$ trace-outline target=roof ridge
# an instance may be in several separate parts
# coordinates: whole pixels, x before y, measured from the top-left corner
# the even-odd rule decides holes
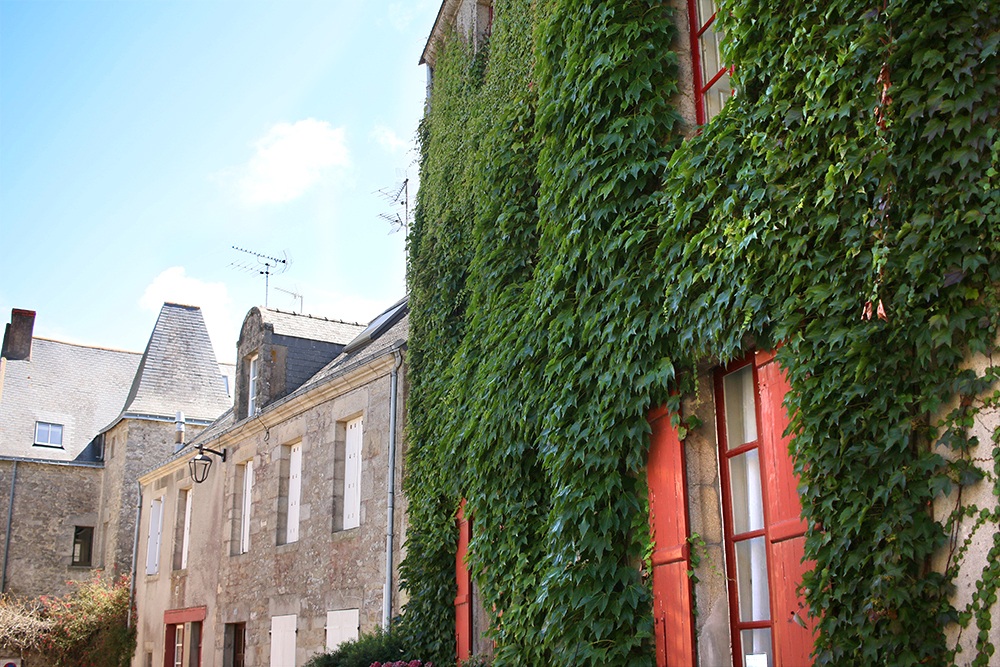
[[[41,336],[32,336],[32,340],[40,340],[78,347],[114,352],[126,353],[127,354],[141,355],[144,353],[140,352],[89,344],[69,342]]]
[[[365,324],[357,322],[353,322],[325,317],[311,314],[297,313],[290,311],[286,311],[276,308],[272,308],[264,306],[257,306],[261,309],[281,314],[308,318],[316,320],[356,326],[366,326]]]

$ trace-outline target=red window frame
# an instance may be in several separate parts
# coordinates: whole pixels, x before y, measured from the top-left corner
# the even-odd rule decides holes
[[[689,34],[695,95],[696,121],[699,126],[707,123],[710,119],[707,115],[705,96],[718,81],[725,75],[732,72],[732,67],[722,66],[706,83],[703,70],[701,40],[705,33],[715,22],[717,15],[717,11],[702,24],[699,18],[698,0],[687,0],[689,20]]]
[[[769,492],[763,464],[764,453],[762,445],[764,430],[762,421],[759,376],[754,354],[750,353],[747,357],[715,370],[715,397],[723,512],[723,531],[726,562],[730,617],[730,625],[734,666],[743,667],[742,630],[766,629],[770,631],[772,660],[776,652],[774,642],[774,611],[771,603],[772,559],[768,540],[769,514]],[[736,551],[737,542],[747,541],[764,536],[765,546],[769,610],[769,619],[765,621],[741,621],[737,580]],[[759,469],[763,509],[763,527],[738,534],[734,533],[734,518],[729,460],[754,450],[758,452]],[[756,423],[756,437],[753,441],[729,449],[723,381],[726,376],[750,366],[753,382],[754,412]]]
[[[715,372],[715,397],[722,494],[724,547],[726,552],[731,635],[734,665],[741,667],[743,662],[742,630],[770,629],[771,667],[802,667],[813,664],[811,658],[816,620],[810,616],[798,589],[802,576],[813,564],[804,560],[806,525],[801,516],[801,509],[792,459],[788,451],[791,437],[785,435],[789,422],[783,400],[790,387],[772,352],[755,351]],[[765,621],[740,621],[735,546],[736,542],[763,536],[766,561],[769,618]],[[734,534],[734,512],[729,460],[755,448],[758,452],[763,518],[763,529]],[[754,410],[757,425],[757,438],[753,441],[728,450],[723,377],[749,366],[752,370]]]

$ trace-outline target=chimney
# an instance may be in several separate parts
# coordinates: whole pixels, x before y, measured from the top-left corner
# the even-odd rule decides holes
[[[36,313],[32,311],[19,309],[12,309],[10,322],[6,327],[0,356],[9,360],[30,360],[33,328]]]
[[[179,452],[183,447],[185,443],[185,417],[183,411],[177,411],[175,419],[175,453]]]

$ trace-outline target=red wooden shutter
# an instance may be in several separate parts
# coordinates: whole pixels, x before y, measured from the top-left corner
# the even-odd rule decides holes
[[[695,667],[695,637],[692,586],[688,573],[690,566],[689,524],[684,450],[665,406],[650,411],[648,418],[652,427],[651,443],[647,467],[647,477],[650,499],[650,522],[653,530],[654,548],[652,557],[653,573],[654,615],[657,667]]]
[[[465,518],[465,512],[466,500],[462,499],[456,519],[459,531],[459,538],[456,556],[456,568],[457,596],[455,600],[457,657],[460,662],[471,657],[472,649],[472,613],[471,608],[472,586],[471,575],[467,562],[467,557],[471,534],[471,521]]]
[[[801,517],[801,505],[797,490],[798,480],[793,471],[793,464],[789,451],[790,438],[782,435],[790,422],[782,402],[790,386],[771,352],[758,352],[755,359],[758,369],[760,398],[762,463],[767,491],[767,512],[769,550],[771,562],[771,597],[775,667],[801,667],[813,664],[809,656],[813,648],[815,621],[808,619],[804,601],[797,592],[803,573],[812,567],[813,562],[803,562],[806,524]],[[796,616],[808,626],[803,627],[796,622]]]

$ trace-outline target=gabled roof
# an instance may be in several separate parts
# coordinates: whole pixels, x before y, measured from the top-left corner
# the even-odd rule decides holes
[[[461,4],[461,0],[443,0],[427,40],[418,65],[427,64],[434,67],[436,58],[436,48],[438,44],[444,37],[449,26],[455,25],[456,15]]]
[[[122,408],[141,358],[140,353],[78,345],[39,338],[32,338],[30,360],[7,360],[0,410],[0,454],[51,460],[73,460]],[[35,421],[63,425],[63,450],[33,447]]]
[[[150,416],[172,419],[177,411],[184,411],[186,419],[211,422],[231,406],[232,402],[225,389],[225,384],[199,307],[164,303],[136,373],[129,393],[119,418],[105,429],[109,428],[120,419],[129,416]]]
[[[376,317],[363,331],[373,327],[372,338],[352,351],[342,353],[300,387],[290,394],[270,404],[263,409],[262,415],[286,405],[313,391],[328,382],[347,376],[368,364],[405,346],[408,336],[408,296],[404,298]],[[256,416],[237,422],[232,409],[230,409],[157,468],[181,458],[190,457],[192,452],[199,444],[204,445],[251,420]]]
[[[258,307],[263,324],[271,324],[273,334],[305,339],[344,345],[366,328],[363,324],[347,322],[309,315],[292,313],[264,307]]]

